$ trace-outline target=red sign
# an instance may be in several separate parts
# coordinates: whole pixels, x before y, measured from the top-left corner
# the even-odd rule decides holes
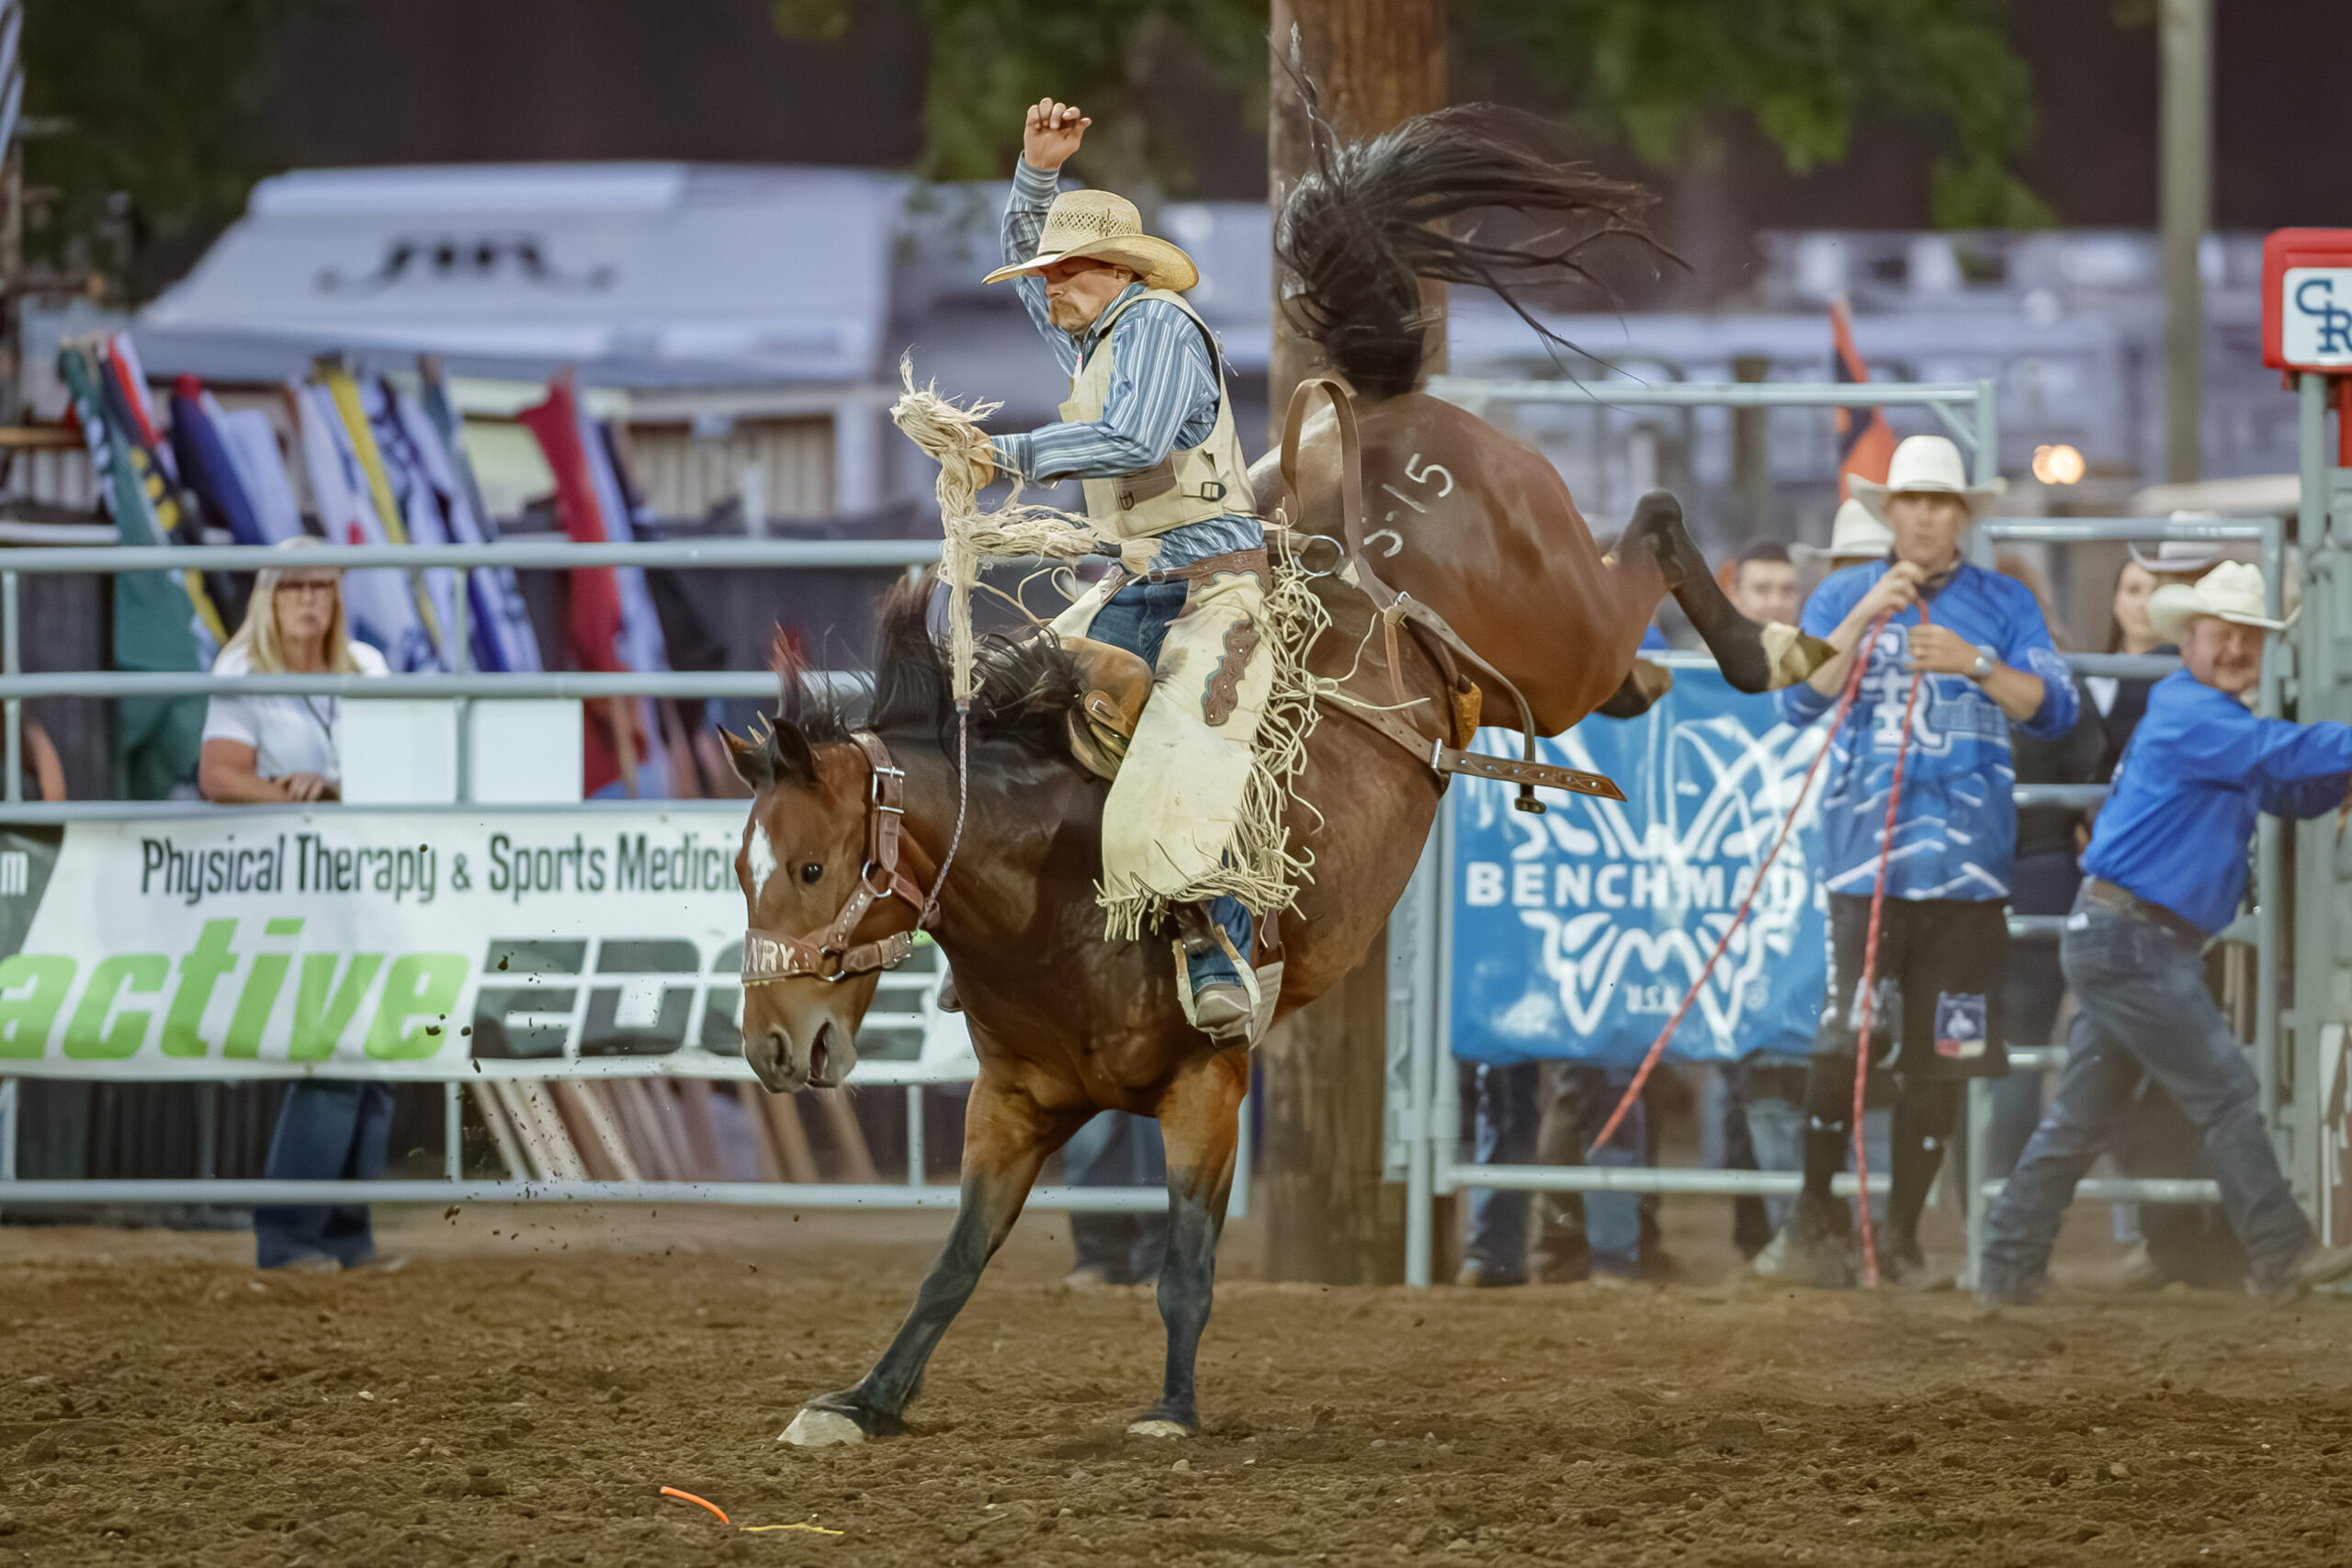
[[[2352,372],[2352,229],[2285,229],[2269,233],[2264,243],[2262,290],[2264,365],[2278,369]]]

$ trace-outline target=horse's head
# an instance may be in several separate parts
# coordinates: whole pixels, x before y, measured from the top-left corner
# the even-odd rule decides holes
[[[898,817],[885,814],[877,784],[887,782],[865,746],[856,742],[813,744],[797,723],[781,719],[765,734],[750,740],[726,737],[737,769],[755,793],[736,865],[748,910],[741,1027],[743,1055],[768,1090],[784,1093],[842,1084],[856,1060],[854,1033],[876,990],[879,971],[910,935],[918,911],[892,891],[906,885],[894,865],[876,865],[878,831],[887,823],[891,842],[883,859],[895,862]]]

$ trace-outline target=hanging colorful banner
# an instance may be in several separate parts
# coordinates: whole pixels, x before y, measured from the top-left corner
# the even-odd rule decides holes
[[[1676,688],[1640,719],[1590,718],[1537,749],[1543,761],[1610,776],[1627,800],[1549,796],[1543,817],[1512,810],[1513,786],[1461,777],[1448,793],[1453,831],[1451,1045],[1457,1058],[1495,1065],[1550,1057],[1628,1066],[1637,1062],[1682,1000],[1737,910],[1827,730],[1825,724],[1792,731],[1770,697],[1734,693],[1710,663],[1675,661]],[[1810,1045],[1826,983],[1825,915],[1815,804],[1808,800],[1741,928],[1677,1032],[1669,1051],[1686,1060],[1731,1060],[1765,1049],[1803,1054]],[[1520,738],[1493,731],[1479,738],[1482,750],[1516,755]]]

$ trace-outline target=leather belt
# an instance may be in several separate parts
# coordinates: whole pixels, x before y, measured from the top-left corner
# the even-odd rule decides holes
[[[2092,875],[2084,879],[2081,897],[2111,911],[2165,930],[2201,948],[2210,934],[2166,907],[2141,897],[2120,886]]]
[[[1245,572],[1257,578],[1262,589],[1271,581],[1267,551],[1263,547],[1218,554],[1181,567],[1159,569],[1140,574],[1128,574],[1121,568],[1120,588],[1132,584],[1156,584],[1178,581],[1197,582],[1221,573]]]

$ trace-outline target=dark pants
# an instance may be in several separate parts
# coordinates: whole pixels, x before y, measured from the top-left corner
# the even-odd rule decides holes
[[[1154,1119],[1109,1111],[1100,1112],[1070,1137],[1062,1151],[1066,1181],[1076,1186],[1164,1186],[1167,1178],[1160,1125]],[[1074,1213],[1069,1214],[1076,1269],[1097,1269],[1108,1283],[1125,1284],[1147,1282],[1159,1277],[1166,1248],[1166,1213]]]
[[[2066,988],[2056,940],[2029,936],[2010,947],[2004,987],[2007,1034],[2010,1043],[2026,1046],[2054,1045],[2057,1015]],[[2014,1072],[1992,1087],[1993,1111],[1988,1135],[1988,1172],[1979,1179],[2006,1179],[2041,1120],[2045,1075],[2040,1072]],[[2064,915],[2072,908],[2083,877],[2071,852],[2020,856],[2012,866],[2010,909],[2018,915]]]
[[[293,1084],[283,1102],[265,1168],[265,1178],[278,1179],[374,1179],[385,1166],[394,1102],[393,1088],[388,1084],[311,1080]],[[254,1212],[257,1267],[272,1269],[309,1257],[325,1257],[349,1268],[369,1261],[375,1254],[368,1207],[363,1203],[328,1206],[257,1206]]]
[[[2154,1078],[2200,1131],[2226,1213],[2246,1252],[2249,1274],[2258,1285],[2280,1280],[2313,1244],[2312,1228],[2292,1199],[2261,1122],[2256,1077],[2244,1050],[2206,989],[2199,945],[2163,928],[2082,902],[2061,949],[2064,969],[2079,1002],[2070,1033],[2070,1057],[2053,1100],[1989,1216],[1980,1286],[1995,1295],[2028,1295],[2042,1285],[2058,1227],[2078,1181],[2108,1145],[2144,1076]]]
[[[1538,1164],[1569,1166],[1586,1164],[1587,1149],[1631,1081],[1632,1070],[1562,1062],[1476,1066],[1471,1070],[1476,1162],[1484,1165]],[[1639,1272],[1645,1233],[1645,1199],[1634,1193],[1540,1194],[1538,1253],[1544,1255],[1547,1278],[1576,1278],[1590,1270],[1632,1278]],[[1471,1191],[1465,1258],[1491,1282],[1521,1282],[1528,1275],[1531,1193],[1478,1189]],[[1591,1155],[1593,1164],[1632,1167],[1648,1163],[1648,1127],[1645,1106],[1638,1100],[1608,1145]]]
[[[2178,1280],[2199,1288],[2231,1289],[2243,1285],[2246,1272],[2245,1254],[2222,1209],[2213,1204],[2136,1204],[2138,1231],[2146,1247],[2149,1263],[2165,1281]],[[2200,1133],[2159,1083],[2144,1076],[2111,1138],[2110,1152],[2120,1173],[2131,1179],[2209,1179],[2211,1174]]]
[[[1086,635],[1092,640],[1107,643],[1137,654],[1156,669],[1168,627],[1183,612],[1190,592],[1189,583],[1135,583],[1120,590],[1098,611]],[[1250,955],[1253,926],[1250,911],[1238,900],[1227,897],[1211,899],[1209,913],[1245,960]],[[1239,973],[1223,953],[1208,953],[1193,957],[1186,965],[1193,990],[1216,983],[1241,984]]]
[[[2007,1069],[2001,982],[2009,947],[2004,906],[1989,902],[1942,899],[1887,900],[1881,910],[1867,1058],[1874,1064],[1891,1060],[1898,1088],[1892,1115],[1887,1226],[1899,1246],[1915,1241],[1919,1216],[1957,1125],[1966,1077],[2001,1076]],[[1831,964],[1827,990],[1808,1077],[1804,1176],[1808,1201],[1827,1204],[1834,1178],[1846,1164],[1851,1141],[1863,971],[1868,964],[1872,900],[1866,896],[1830,896]]]

